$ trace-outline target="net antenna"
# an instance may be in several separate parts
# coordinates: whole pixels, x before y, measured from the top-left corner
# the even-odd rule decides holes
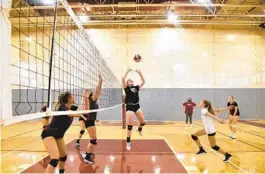
[[[54,53],[54,45],[55,39],[56,23],[57,15],[58,5],[58,1],[60,0],[54,0],[56,1],[55,4],[54,12],[53,27],[52,37],[51,50],[50,56],[49,69],[49,76],[48,89],[48,93],[47,110],[50,111],[51,111],[51,105],[52,107],[51,100],[51,88],[52,72],[53,61]]]

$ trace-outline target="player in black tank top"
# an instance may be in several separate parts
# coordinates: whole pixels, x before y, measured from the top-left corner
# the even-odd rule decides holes
[[[85,128],[86,129],[90,137],[90,142],[87,147],[86,154],[84,161],[89,164],[93,164],[95,163],[94,160],[95,155],[94,152],[94,146],[97,145],[97,138],[96,131],[95,122],[97,119],[97,112],[92,112],[88,114],[84,114],[84,115],[86,118],[86,120],[79,119],[81,130],[78,138],[76,144],[77,147],[80,147],[80,140],[85,132]],[[97,101],[99,97],[101,91],[102,85],[102,77],[103,76],[99,75],[99,81],[94,93],[92,91],[88,90],[84,90],[83,95],[82,109],[85,110],[94,110],[99,108]]]
[[[236,123],[238,122],[240,114],[239,107],[237,103],[237,102],[234,101],[234,97],[233,96],[229,96],[228,99],[227,107],[231,107],[229,113],[229,129],[230,129],[232,133],[231,137],[232,139],[236,139]]]
[[[66,148],[64,141],[64,136],[66,132],[72,123],[73,119],[73,117],[83,117],[83,115],[79,114],[75,114],[71,115],[67,115],[55,116],[52,119],[50,124],[46,126],[41,135],[44,144],[50,156],[50,162],[46,170],[46,173],[54,173],[55,169],[60,161],[60,164],[59,173],[64,173],[64,165],[67,158],[67,154],[65,150]],[[77,106],[73,105],[74,103],[74,99],[73,95],[69,92],[66,92],[61,96],[60,101],[60,105],[58,109],[58,111],[65,111],[70,110],[70,109],[74,111],[77,110]],[[59,158],[58,156],[59,153]]]
[[[126,73],[122,79],[123,86],[126,96],[125,95],[126,112],[126,116],[128,120],[127,131],[127,150],[130,150],[131,148],[131,133],[133,126],[134,117],[137,116],[138,121],[139,119],[140,124],[138,127],[138,131],[141,136],[142,134],[142,127],[146,124],[143,113],[140,107],[139,100],[139,91],[143,86],[145,83],[144,77],[143,76],[140,70],[136,70],[136,74],[137,73],[140,75],[141,79],[141,84],[135,86],[133,82],[133,80],[129,79],[126,83],[126,78],[129,72],[133,70],[129,69],[128,69]]]
[[[43,117],[42,123],[43,125],[43,130],[49,123],[50,118],[48,115],[47,117]],[[63,94],[60,94],[58,97],[58,99],[55,107],[55,111],[57,111],[60,105],[60,98],[61,98]],[[45,105],[41,108],[40,112],[46,112],[47,110],[47,105]]]

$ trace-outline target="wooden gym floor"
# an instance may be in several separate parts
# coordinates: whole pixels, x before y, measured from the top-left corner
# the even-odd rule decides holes
[[[91,167],[83,164],[78,156],[80,157],[84,151],[89,138],[86,133],[83,138],[80,151],[76,150],[74,146],[74,140],[77,136],[80,130],[77,124],[72,125],[66,134],[65,140],[68,144],[68,157],[66,169],[70,172],[83,172],[127,173],[143,173],[147,172],[156,173],[167,173],[165,172],[181,173],[185,172],[192,173],[243,173],[247,172],[254,173],[265,173],[265,120],[257,121],[242,122],[238,123],[237,141],[229,138],[230,133],[227,125],[215,123],[218,132],[216,137],[218,145],[233,155],[230,163],[224,163],[221,155],[212,151],[206,136],[200,138],[208,154],[200,156],[195,155],[198,149],[190,137],[191,133],[201,128],[201,121],[196,121],[192,127],[185,127],[183,122],[151,123],[144,128],[143,136],[139,136],[134,129],[132,140],[137,140],[132,142],[132,149],[129,153],[125,149],[123,140],[126,136],[126,131],[116,124],[112,123],[99,123],[97,128],[99,143],[97,150],[96,164]],[[49,160],[47,154],[40,138],[41,128],[42,127],[40,121],[29,121],[8,126],[1,128],[1,173],[32,172],[43,172]],[[108,172],[106,170],[107,165],[109,167]]]

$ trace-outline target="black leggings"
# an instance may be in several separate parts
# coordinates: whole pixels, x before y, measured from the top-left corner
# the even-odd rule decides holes
[[[192,113],[186,113],[186,124],[188,124],[188,120],[190,120],[190,124],[192,124]]]

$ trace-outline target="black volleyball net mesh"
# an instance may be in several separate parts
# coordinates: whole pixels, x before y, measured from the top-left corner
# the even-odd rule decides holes
[[[81,100],[82,90],[86,88],[94,90],[98,83],[98,74],[100,73],[103,77],[103,86],[99,102],[100,108],[105,108],[117,105],[122,103],[122,93],[121,84],[102,57],[97,49],[90,40],[88,35],[71,9],[64,7],[68,6],[66,1],[59,1],[59,7],[57,11],[56,26],[53,57],[51,81],[51,88],[48,90],[50,60],[52,40],[53,23],[55,12],[55,1],[45,0],[12,0],[12,8],[10,12],[10,18],[12,29],[12,82],[12,89],[13,115],[16,116],[39,112],[41,107],[47,103],[49,90],[51,91],[52,111],[60,93],[68,91],[72,92],[75,96],[76,104],[81,105]],[[46,7],[48,2],[53,3]]]

